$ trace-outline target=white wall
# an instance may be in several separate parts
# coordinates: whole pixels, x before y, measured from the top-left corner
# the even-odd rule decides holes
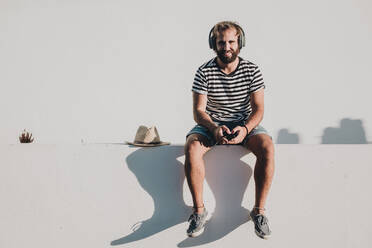
[[[240,146],[218,146],[206,154],[206,177],[204,196],[206,206],[212,215],[204,233],[199,238],[191,239],[186,237],[187,221],[192,203],[183,172],[184,153],[182,144],[152,148],[133,148],[122,145],[69,145],[19,144],[15,145],[0,145],[0,197],[0,248],[36,247],[87,247],[91,248],[114,247],[146,248],[151,247],[251,247],[294,247],[311,248],[315,247],[372,248],[372,230],[370,226],[372,202],[370,198],[372,185],[370,178],[372,171],[372,145],[276,145],[276,172],[266,206],[273,236],[266,242],[255,235],[252,221],[247,217],[254,203],[254,182],[252,174],[255,158]]]
[[[157,126],[163,140],[180,143],[184,142],[184,135],[193,125],[191,106],[191,84],[197,67],[215,55],[208,49],[207,36],[212,25],[221,20],[237,20],[247,32],[247,47],[241,51],[241,56],[254,62],[261,67],[267,85],[265,118],[263,123],[278,143],[296,142],[308,144],[327,143],[365,143],[372,140],[372,115],[369,107],[372,76],[369,70],[372,65],[372,3],[365,0],[257,1],[94,1],[0,0],[0,144],[18,143],[17,138],[22,129],[26,128],[34,134],[37,143],[120,142],[133,139],[137,128],[141,124]],[[322,136],[332,136],[323,141]],[[283,136],[279,141],[279,131]]]

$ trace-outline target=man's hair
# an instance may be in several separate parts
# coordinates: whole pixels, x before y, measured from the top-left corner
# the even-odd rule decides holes
[[[242,35],[242,28],[236,22],[228,21],[224,21],[217,23],[213,28],[212,36],[217,37],[217,35],[222,33],[223,32],[228,29],[235,29],[238,36]]]
[[[239,24],[235,23],[237,22],[227,21],[223,21],[218,23],[212,28],[211,35],[210,39],[212,40],[213,48],[215,51],[216,45],[215,43],[218,35],[229,29],[235,29],[238,37],[238,41],[242,34],[244,37],[243,31]]]

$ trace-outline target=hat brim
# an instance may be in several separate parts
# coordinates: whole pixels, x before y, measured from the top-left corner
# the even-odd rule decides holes
[[[162,142],[162,141],[158,143],[144,143],[128,142],[127,140],[126,144],[140,147],[154,147],[159,146],[170,145],[170,142]]]

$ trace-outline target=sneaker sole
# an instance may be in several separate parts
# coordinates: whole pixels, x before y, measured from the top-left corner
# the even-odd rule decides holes
[[[260,234],[255,230],[256,235],[261,238],[267,240],[269,239],[271,235],[262,235]]]
[[[188,234],[188,238],[189,237],[193,238],[198,236],[202,234],[204,232],[205,226],[205,224],[202,229],[201,229],[197,232],[192,233]]]

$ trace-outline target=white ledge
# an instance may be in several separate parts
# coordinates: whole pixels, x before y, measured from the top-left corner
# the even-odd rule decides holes
[[[188,247],[202,245],[209,247],[369,247],[372,243],[370,224],[372,204],[370,197],[372,185],[370,178],[372,171],[372,145],[275,145],[276,173],[267,204],[267,213],[273,233],[271,240],[263,241],[255,236],[252,222],[248,220],[248,209],[252,208],[254,197],[254,183],[252,175],[255,157],[240,146],[217,146],[205,156],[206,164],[205,204],[213,216],[202,236],[194,239],[185,238],[186,220],[190,212],[191,198],[185,181],[183,169],[183,145],[174,145],[152,148],[135,148],[124,145],[105,144],[97,145],[54,145],[20,144],[15,145],[1,145],[0,168],[0,190],[1,194],[0,215],[0,246],[8,248],[15,247],[85,247],[96,248],[117,246],[124,247]]]

